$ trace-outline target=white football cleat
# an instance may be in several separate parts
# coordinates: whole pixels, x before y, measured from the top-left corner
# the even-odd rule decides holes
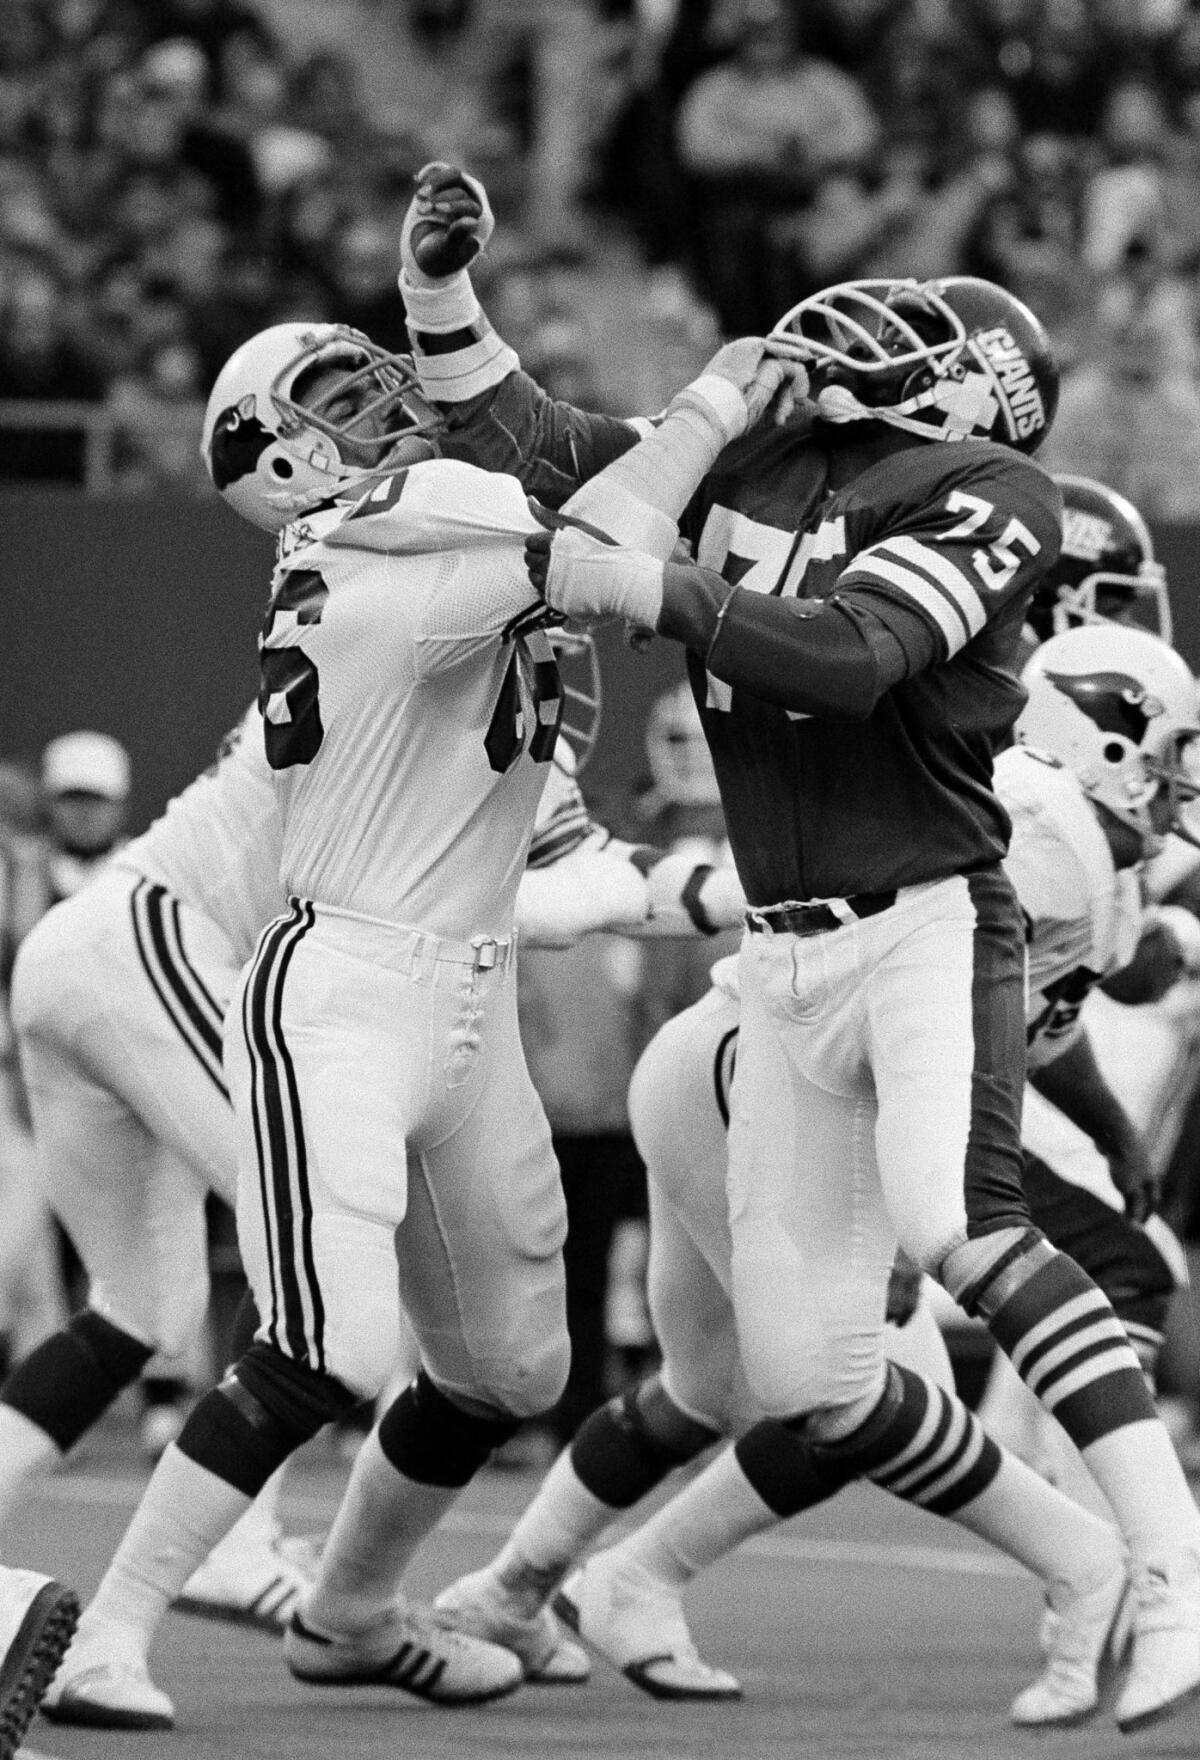
[[[440,1626],[428,1609],[407,1602],[394,1608],[383,1619],[365,1631],[349,1634],[327,1634],[311,1627],[302,1610],[294,1614],[284,1637],[285,1658],[293,1676],[313,1685],[341,1686],[385,1685],[397,1687],[438,1704],[478,1704],[507,1695],[523,1682],[522,1665],[511,1650]]]
[[[43,1715],[57,1723],[116,1729],[147,1730],[172,1729],[176,1720],[172,1700],[151,1682],[145,1656],[130,1633],[122,1628],[88,1623],[86,1615],[42,1703]]]
[[[1170,1716],[1200,1692],[1200,1550],[1183,1546],[1175,1554],[1136,1566],[1133,1575],[1133,1647],[1129,1673],[1114,1710],[1120,1732],[1130,1734]]]
[[[69,1644],[79,1617],[79,1602],[74,1593],[47,1576],[27,1570],[0,1568],[0,1760],[12,1760]]]
[[[250,1543],[240,1540],[220,1543],[189,1579],[173,1607],[184,1614],[252,1627],[282,1635],[303,1596],[313,1587],[319,1564],[319,1542],[306,1538],[274,1534]]]
[[[1128,1646],[1131,1613],[1128,1576],[1123,1563],[1117,1563],[1109,1577],[1093,1590],[1066,1598],[1060,1608],[1047,1607],[1042,1621],[1040,1639],[1044,1664],[1041,1674],[1014,1699],[1009,1716],[1016,1726],[1031,1729],[1067,1728],[1087,1721],[1099,1707],[1107,1679]]]
[[[730,1700],[742,1697],[741,1685],[734,1675],[705,1663],[699,1656],[678,1597],[644,1570],[615,1559],[611,1552],[600,1552],[569,1577],[553,1600],[554,1610],[565,1623],[640,1688],[657,1699]]]
[[[434,1603],[435,1618],[447,1627],[498,1644],[515,1653],[521,1663],[526,1681],[532,1684],[555,1685],[584,1684],[590,1677],[590,1663],[583,1649],[564,1636],[548,1606],[531,1616],[523,1615],[492,1571],[486,1569],[460,1577],[439,1594]]]

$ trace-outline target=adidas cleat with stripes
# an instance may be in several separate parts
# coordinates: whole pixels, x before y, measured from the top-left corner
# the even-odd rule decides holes
[[[549,1607],[543,1607],[532,1615],[525,1613],[489,1568],[458,1578],[435,1598],[434,1617],[447,1627],[499,1644],[517,1654],[528,1683],[552,1686],[584,1684],[590,1677],[590,1663],[584,1650],[564,1635]]]
[[[174,1604],[175,1610],[198,1617],[256,1628],[281,1636],[304,1595],[309,1592],[316,1577],[319,1559],[317,1544],[308,1539],[274,1535],[248,1544],[234,1537],[218,1546],[195,1572]]]
[[[0,1568],[0,1760],[12,1760],[68,1647],[81,1611],[75,1594],[47,1576],[26,1570]]]
[[[378,1685],[395,1687],[437,1704],[479,1704],[511,1694],[523,1681],[522,1664],[513,1652],[492,1643],[439,1626],[427,1610],[408,1602],[393,1609],[384,1619],[364,1631],[351,1634],[333,1634],[316,1630],[300,1611],[294,1614],[284,1637],[285,1660],[294,1677],[311,1685],[348,1686]]]

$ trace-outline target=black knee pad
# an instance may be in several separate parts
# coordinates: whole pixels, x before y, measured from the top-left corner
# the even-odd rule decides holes
[[[514,1435],[522,1422],[519,1418],[487,1418],[471,1414],[454,1404],[422,1370],[386,1411],[378,1426],[378,1439],[385,1456],[402,1476],[422,1484],[450,1488],[464,1487],[495,1450]]]
[[[152,1347],[128,1334],[86,1307],[72,1318],[67,1326],[36,1347],[14,1370],[0,1390],[0,1403],[8,1405],[44,1431],[65,1454],[137,1377],[154,1352]]]
[[[279,1465],[327,1423],[346,1413],[356,1402],[356,1396],[333,1378],[299,1365],[267,1344],[254,1344],[217,1388],[205,1397],[190,1414],[177,1444],[192,1460],[250,1496],[254,1496]]]
[[[809,1438],[807,1418],[764,1420],[752,1426],[735,1444],[735,1456],[747,1480],[764,1503],[781,1519],[788,1519],[836,1494],[856,1476],[852,1469],[817,1448]]]
[[[615,1509],[630,1508],[673,1471],[716,1441],[719,1434],[689,1417],[674,1404],[656,1374],[607,1403],[584,1422],[571,1445],[571,1462],[580,1480],[594,1496]]]

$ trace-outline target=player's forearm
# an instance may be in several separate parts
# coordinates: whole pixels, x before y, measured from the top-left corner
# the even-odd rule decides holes
[[[439,406],[445,422],[443,455],[514,475],[543,504],[556,510],[573,490],[634,444],[651,424],[590,413],[551,396],[521,369],[516,352],[498,336],[477,300],[467,271],[419,289],[402,275],[400,283],[406,306],[414,362],[424,393]]]
[[[774,597],[732,587],[713,571],[695,565],[671,563],[663,568],[663,605],[657,632],[683,643],[701,656],[715,677],[790,711],[858,721],[870,715],[883,693],[911,670],[904,651],[878,620],[840,603]]]
[[[1028,1071],[1030,1083],[1037,1091],[1092,1140],[1103,1153],[1109,1153],[1136,1134],[1135,1126],[1100,1070],[1087,1032],[1079,1032],[1060,1055]]]
[[[678,521],[702,480],[729,442],[744,430],[747,418],[745,398],[727,379],[705,373],[671,400],[660,424],[573,494],[562,510],[600,529],[620,544],[666,562],[678,538]]]

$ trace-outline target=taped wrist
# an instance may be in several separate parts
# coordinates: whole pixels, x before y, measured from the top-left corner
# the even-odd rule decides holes
[[[642,552],[611,545],[599,545],[587,535],[568,527],[554,534],[545,593],[546,601],[566,615],[583,619],[614,616],[651,630],[657,627],[663,592],[663,564]]]
[[[403,1476],[418,1483],[452,1489],[465,1487],[496,1449],[511,1438],[520,1427],[521,1420],[514,1417],[481,1417],[456,1406],[421,1369],[412,1383],[395,1400],[382,1417],[377,1431],[380,1447],[392,1466]]]
[[[572,495],[564,509],[586,519],[626,546],[643,550],[664,563],[674,550],[678,535],[677,523],[703,478],[730,438],[720,414],[707,399],[684,392],[671,402],[662,423]],[[714,382],[732,395],[745,411],[740,396],[728,381],[718,379]]]
[[[716,373],[704,373],[682,390],[668,405],[666,414],[670,416],[686,409],[696,411],[719,435],[723,446],[741,435],[748,425],[748,410],[744,396],[731,381]]]
[[[478,303],[468,272],[463,270],[443,281],[425,286],[416,284],[405,271],[398,280],[416,369],[425,394],[439,404],[465,402],[494,387],[520,367],[517,353],[497,335]]]

